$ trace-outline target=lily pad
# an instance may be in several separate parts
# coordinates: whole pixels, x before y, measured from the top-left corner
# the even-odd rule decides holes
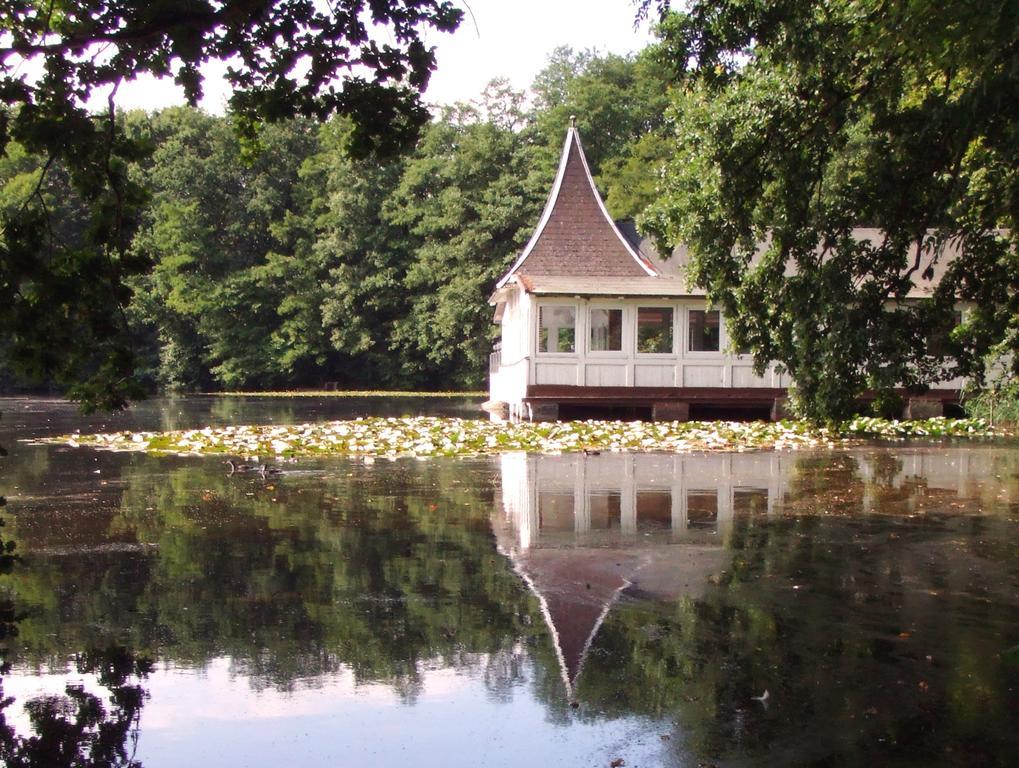
[[[436,417],[372,418],[295,425],[229,426],[166,432],[123,432],[87,435],[73,434],[41,441],[115,451],[142,451],[159,454],[213,454],[286,457],[331,455],[380,456],[467,456],[519,452],[551,454],[586,451],[645,452],[736,451],[752,449],[785,449],[832,447],[863,438],[917,438],[982,437],[997,433],[980,419],[933,419],[922,421],[893,421],[860,417],[835,430],[816,428],[800,421],[764,422],[655,422],[585,421],[538,423],[495,423],[490,421]]]

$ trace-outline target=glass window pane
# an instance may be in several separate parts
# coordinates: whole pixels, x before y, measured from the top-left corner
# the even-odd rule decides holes
[[[745,514],[766,513],[768,508],[768,502],[769,494],[767,489],[761,488],[738,488],[734,490],[733,503],[734,514]]]
[[[622,309],[592,309],[590,315],[591,321],[590,340],[590,351],[622,351]]]
[[[953,342],[951,337],[952,331],[962,323],[962,312],[956,309],[951,315],[942,322],[931,328],[928,334],[928,354],[935,357],[943,357],[951,355],[957,345]]]
[[[575,527],[575,517],[574,496],[572,492],[547,491],[538,491],[538,504],[539,526],[540,532],[550,533],[555,532],[572,532]]]
[[[644,532],[664,531],[671,529],[672,519],[672,496],[669,490],[663,491],[637,491],[635,501],[638,530]]]
[[[688,490],[687,495],[687,516],[689,528],[703,528],[712,529],[716,527],[718,518],[718,500],[716,491],[700,490]]]
[[[673,353],[673,309],[665,307],[639,307],[637,311],[637,353]]]
[[[540,306],[539,311],[539,352],[562,353],[575,353],[575,326],[576,314],[574,306]]]
[[[689,351],[699,352],[708,351],[716,352],[720,350],[720,316],[717,310],[708,311],[704,310],[689,310]]]
[[[621,520],[621,494],[617,491],[591,491],[588,496],[591,526],[591,530],[602,530],[619,529]]]

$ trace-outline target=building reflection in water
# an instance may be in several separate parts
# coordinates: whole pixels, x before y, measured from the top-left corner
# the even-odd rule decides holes
[[[588,651],[606,615],[622,594],[662,600],[699,597],[730,560],[726,547],[736,519],[783,514],[911,514],[940,509],[979,511],[989,488],[998,488],[994,477],[1001,471],[991,454],[904,449],[809,454],[770,452],[714,454],[617,454],[541,456],[514,454],[500,456],[502,503],[493,520],[499,546],[539,600],[556,647],[566,688],[571,695]]]
[[[770,514],[775,500],[782,497],[790,456],[771,453],[702,455],[608,454],[543,456],[515,454],[501,456],[502,507],[494,522],[500,547],[537,597],[555,644],[567,690],[571,695],[587,653],[607,613],[623,592],[663,600],[699,595],[714,575],[725,568],[729,559],[723,545],[736,514]]]
[[[772,453],[703,455],[623,454],[540,456],[513,454],[501,456],[503,523],[513,530],[516,549],[562,545],[595,546],[600,543],[629,544],[651,538],[656,543],[679,541],[709,543],[701,534],[711,534],[713,543],[725,535],[736,512],[772,513],[775,500],[783,497],[793,455]]]

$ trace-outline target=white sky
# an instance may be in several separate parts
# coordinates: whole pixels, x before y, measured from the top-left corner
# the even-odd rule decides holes
[[[433,36],[431,40],[437,47],[438,65],[425,96],[428,102],[443,104],[469,100],[479,95],[490,80],[496,77],[508,77],[516,89],[525,90],[545,64],[548,56],[556,47],[566,45],[578,50],[595,48],[604,53],[624,54],[643,49],[652,39],[647,23],[635,30],[636,7],[631,0],[466,0],[474,16],[469,13],[454,35]]]
[[[604,53],[624,54],[643,49],[652,39],[648,24],[634,30],[636,10],[632,0],[458,0],[459,4],[470,9],[459,29],[452,35],[431,33],[426,41],[436,46],[438,65],[425,96],[427,103],[448,104],[477,98],[491,78],[506,77],[517,90],[527,88],[554,48],[567,44],[576,50],[595,48]],[[184,102],[182,92],[171,80],[157,81],[151,77],[121,85],[117,100],[119,107],[151,110]],[[223,67],[209,67],[206,71],[204,109],[221,114],[228,92],[222,79]]]

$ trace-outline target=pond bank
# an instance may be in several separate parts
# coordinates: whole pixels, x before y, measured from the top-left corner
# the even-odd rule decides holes
[[[447,417],[377,417],[294,425],[228,426],[160,432],[145,431],[66,435],[44,439],[39,442],[112,450],[185,455],[217,454],[254,457],[261,456],[295,457],[300,456],[347,455],[378,457],[474,456],[516,452],[551,454],[574,452],[667,452],[796,449],[842,445],[866,438],[896,439],[917,438],[929,439],[990,437],[1004,434],[979,419],[933,419],[918,421],[893,421],[861,417],[846,423],[836,430],[813,427],[804,422],[624,422],[590,421],[513,424]]]

